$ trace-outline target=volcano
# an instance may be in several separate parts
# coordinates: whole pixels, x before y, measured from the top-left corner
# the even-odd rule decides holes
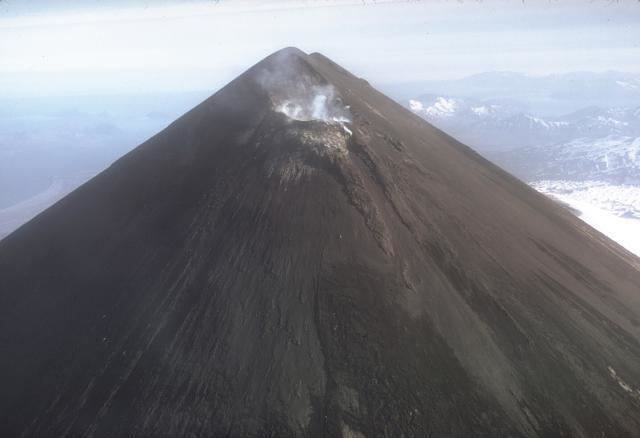
[[[559,206],[385,96],[326,57],[288,48],[267,57],[182,117],[0,242],[0,428],[3,436],[566,436],[638,436],[640,432],[640,261]]]

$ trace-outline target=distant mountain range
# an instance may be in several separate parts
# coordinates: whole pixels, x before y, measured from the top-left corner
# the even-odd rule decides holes
[[[601,73],[587,72],[576,72],[544,76],[532,76],[520,73],[508,72],[487,72],[455,80],[425,81],[385,86],[385,90],[403,102],[417,97],[419,101],[423,95],[462,96],[472,99],[496,103],[515,102],[524,105],[523,111],[544,115],[556,115],[567,114],[580,109],[593,106],[604,107],[636,107],[640,101],[640,74],[610,71]]]
[[[640,137],[631,137],[612,134],[601,138],[592,139],[583,137],[562,143],[521,149],[497,153],[488,153],[487,156],[497,163],[523,179],[533,181],[543,179],[588,180],[604,181],[620,184],[640,185]]]
[[[533,77],[512,73],[485,73],[457,81],[444,81],[430,86],[440,87],[437,93],[423,93],[405,100],[404,104],[414,112],[523,179],[531,181],[549,179],[606,181],[617,184],[640,184],[640,75],[611,72],[607,73],[576,73],[543,77]],[[572,110],[561,115],[556,108],[568,108]],[[445,94],[450,90],[461,94]]]
[[[553,116],[544,116],[523,111],[524,105],[517,102],[503,103],[448,96],[423,95],[418,98],[408,100],[407,105],[411,110],[447,132],[472,145],[482,152],[487,151],[502,151],[567,142],[579,138],[599,138],[613,135],[635,137],[640,136],[640,106],[628,108],[611,108],[589,107],[565,115]]]

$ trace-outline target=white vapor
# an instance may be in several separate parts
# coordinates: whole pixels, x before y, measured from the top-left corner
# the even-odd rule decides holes
[[[351,118],[350,113],[348,108],[336,94],[334,87],[329,85],[312,86],[310,92],[299,93],[300,95],[287,98],[276,104],[275,110],[284,114],[291,119],[301,121],[322,121],[326,123],[351,123]]]

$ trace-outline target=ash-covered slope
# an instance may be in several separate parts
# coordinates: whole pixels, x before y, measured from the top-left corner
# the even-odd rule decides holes
[[[0,242],[0,427],[4,436],[360,436],[588,435],[631,436],[640,434],[640,261],[551,202],[319,54],[308,55],[288,48],[267,58],[76,191]]]

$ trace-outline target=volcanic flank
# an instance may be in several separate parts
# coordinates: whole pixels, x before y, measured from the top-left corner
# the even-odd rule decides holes
[[[5,436],[507,436],[638,436],[640,432],[640,261],[564,210],[386,97],[323,56],[286,48],[264,60],[0,243],[0,435]]]

